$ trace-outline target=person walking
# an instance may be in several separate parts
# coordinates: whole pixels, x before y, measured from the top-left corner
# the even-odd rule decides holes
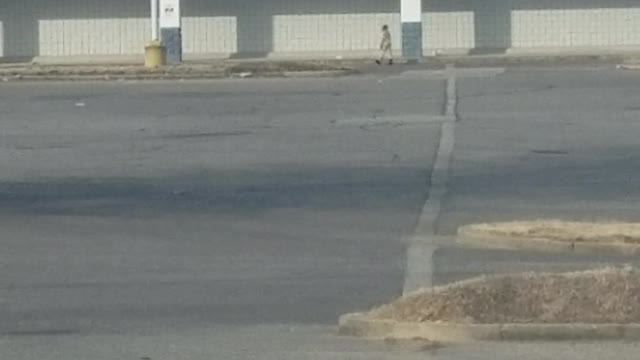
[[[393,63],[392,47],[391,36],[388,25],[383,25],[382,30],[382,37],[380,45],[381,55],[376,61],[379,66],[388,54],[388,62],[391,66]]]

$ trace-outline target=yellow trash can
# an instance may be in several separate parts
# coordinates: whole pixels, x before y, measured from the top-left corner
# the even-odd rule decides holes
[[[156,68],[165,65],[165,51],[160,41],[155,40],[148,43],[145,47],[145,67],[150,68]]]

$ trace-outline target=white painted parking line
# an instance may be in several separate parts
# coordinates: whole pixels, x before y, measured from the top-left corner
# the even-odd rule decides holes
[[[440,214],[441,202],[447,191],[450,166],[455,143],[455,134],[457,99],[456,72],[453,68],[447,68],[446,102],[445,121],[442,125],[439,145],[435,163],[431,174],[429,195],[424,205],[413,236],[409,241],[407,253],[407,265],[405,271],[405,280],[403,293],[407,294],[420,288],[432,286],[432,260],[433,254],[437,247],[435,240],[436,232],[436,223]]]

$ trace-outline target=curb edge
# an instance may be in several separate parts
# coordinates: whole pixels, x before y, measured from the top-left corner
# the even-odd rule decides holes
[[[112,81],[153,80],[204,80],[227,79],[243,79],[237,73],[217,72],[198,73],[193,72],[189,73],[155,73],[121,74],[116,73],[92,74],[12,74],[4,75],[0,74],[0,82],[41,81]],[[358,74],[355,70],[324,70],[320,71],[295,71],[273,72],[262,72],[253,74],[247,78],[307,78],[338,77]]]
[[[534,324],[472,324],[450,323],[412,323],[373,319],[368,318],[362,313],[354,313],[341,316],[338,330],[339,334],[376,339],[426,339],[431,341],[455,343],[481,341],[528,341],[537,340],[560,341],[589,340],[640,340],[640,324],[588,324],[584,323]]]
[[[585,254],[598,254],[607,253],[617,255],[629,256],[640,255],[640,245],[630,244],[600,243],[566,242],[541,238],[531,238],[511,236],[495,235],[482,231],[474,230],[470,224],[459,228],[456,238],[458,244],[479,248],[484,248],[514,250],[528,250],[546,252]]]

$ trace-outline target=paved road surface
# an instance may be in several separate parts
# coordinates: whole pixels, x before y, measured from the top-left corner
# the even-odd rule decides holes
[[[402,291],[405,261],[405,237],[411,234],[428,190],[428,179],[439,137],[439,117],[444,107],[444,82],[439,74],[414,72],[341,79],[309,80],[259,80],[191,83],[7,84],[0,87],[0,224],[3,230],[0,258],[0,358],[7,359],[325,359],[557,359],[636,358],[639,346],[621,343],[541,344],[483,344],[420,352],[405,347],[336,336],[332,332],[338,314],[368,307],[396,296]],[[637,144],[638,75],[602,69],[571,71],[517,69],[501,75],[467,70],[458,81],[459,111],[451,186],[438,227],[440,235],[451,235],[459,224],[474,221],[544,216],[637,219]],[[506,269],[519,264],[511,254],[462,250],[448,243],[434,255],[435,280],[443,282],[485,271],[501,271],[495,260],[501,258]],[[526,266],[547,266],[552,257],[523,254]]]
[[[68,349],[57,354],[47,344],[101,336],[122,336],[132,340],[145,335],[182,337],[231,326],[324,324],[333,327],[339,314],[369,307],[396,297],[402,290],[405,261],[405,237],[412,232],[428,190],[427,181],[439,136],[439,118],[444,98],[442,79],[359,79],[230,81],[181,83],[9,84],[0,88],[0,113],[3,129],[0,141],[0,226],[3,232],[0,260],[0,339],[6,343],[0,353],[12,349],[15,358],[73,358]],[[119,345],[109,346],[105,359]],[[40,354],[33,345],[45,346]]]
[[[441,235],[453,235],[458,226],[472,222],[549,218],[580,220],[640,220],[640,187],[636,186],[640,174],[638,140],[640,133],[638,90],[640,79],[637,73],[590,68],[573,70],[555,69],[540,70],[514,69],[494,78],[466,78],[458,82],[458,110],[460,118],[456,131],[456,143],[449,194],[443,207],[438,228]],[[631,260],[599,255],[582,257],[541,255],[529,252],[459,250],[448,246],[437,251],[435,256],[436,282],[441,283],[482,273],[504,272],[522,270],[572,270],[612,264],[622,261],[640,263],[637,259]]]

